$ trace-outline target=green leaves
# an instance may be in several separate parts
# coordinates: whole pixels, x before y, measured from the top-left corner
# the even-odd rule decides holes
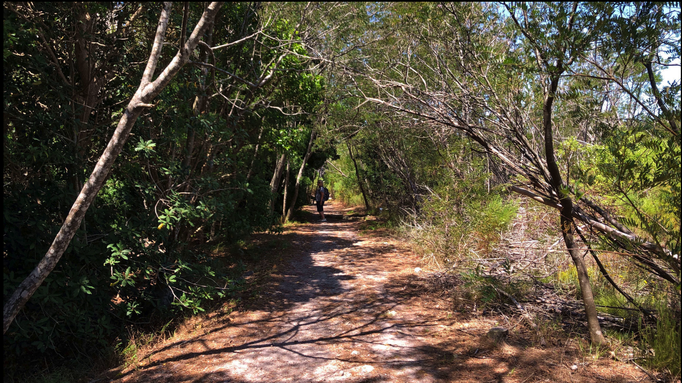
[[[136,152],[141,151],[147,156],[148,156],[153,153],[154,153],[156,145],[152,140],[146,140],[146,141],[142,138],[141,137],[135,149]]]
[[[134,278],[136,274],[131,269],[131,267],[127,267],[125,271],[122,272],[117,270],[114,271],[110,278],[115,281],[110,284],[110,286],[120,285],[120,287],[135,286],[136,282]]]
[[[86,294],[91,295],[94,288],[93,286],[89,284],[89,281],[87,277],[84,276],[80,278],[79,285],[80,291],[81,291]]]
[[[130,317],[134,314],[141,314],[141,310],[140,312],[139,307],[140,306],[138,302],[128,302],[126,305],[126,317]]]
[[[210,289],[189,289],[192,283],[210,284],[202,277],[221,279],[223,271],[210,258],[194,249],[209,240],[232,241],[255,229],[267,230],[274,222],[268,212],[270,150],[276,146],[269,130],[293,119],[310,129],[310,114],[320,101],[320,82],[306,74],[308,63],[297,55],[307,55],[301,42],[290,45],[291,52],[274,71],[272,83],[260,89],[252,89],[218,71],[215,78],[198,67],[188,67],[172,81],[155,106],[142,115],[133,129],[136,136],[127,143],[60,263],[16,321],[24,330],[12,330],[7,341],[23,355],[35,355],[54,344],[67,359],[75,349],[104,350],[98,343],[112,343],[121,328],[121,319],[149,315],[163,283],[186,292],[184,304],[173,308],[195,310],[216,294]],[[84,4],[40,3],[30,9],[19,3],[5,3],[3,60],[5,72],[5,203],[5,296],[30,272],[50,244],[125,110],[124,105],[136,91],[148,54],[149,38],[154,32],[159,9],[130,3],[87,5],[90,23],[83,23]],[[274,67],[271,59],[283,53],[281,45],[261,34],[258,42],[250,41],[216,52],[217,66],[251,81]],[[213,32],[214,44],[224,44],[252,34],[265,23],[259,18],[262,10],[245,3],[225,4]],[[290,118],[267,105],[282,106],[286,100],[307,105],[304,109],[285,110],[301,114]],[[180,20],[173,20],[167,36],[177,40]],[[202,4],[190,5],[190,19],[201,16]],[[265,126],[258,155],[253,155],[261,126]],[[125,24],[137,10],[143,11],[132,27]],[[246,181],[244,169],[254,163],[253,175]],[[295,85],[277,83],[286,75]],[[298,37],[290,24],[282,29]],[[162,62],[170,57],[164,48]]]
[[[112,251],[110,257],[105,260],[104,265],[112,265],[112,266],[121,262],[121,259],[128,260],[128,256],[131,252],[130,250],[125,248],[123,244],[119,242],[120,243],[114,244],[110,244],[106,247]]]

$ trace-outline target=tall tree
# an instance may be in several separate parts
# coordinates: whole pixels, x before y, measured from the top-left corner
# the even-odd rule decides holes
[[[213,22],[216,15],[220,8],[220,3],[212,3],[208,5],[201,18],[197,23],[191,35],[180,48],[177,54],[156,80],[152,81],[160,55],[169,21],[172,4],[167,2],[162,10],[150,56],[139,87],[126,109],[107,147],[80,193],[46,255],[26,279],[20,284],[4,305],[3,314],[3,333],[5,333],[18,313],[40,285],[54,268],[71,241],[88,209],[101,187],[130,133],[137,119],[144,109],[153,106],[149,103],[167,86],[170,81],[189,60],[189,56],[198,44],[205,31]]]
[[[311,130],[310,139],[304,156],[295,181],[294,190],[292,202],[286,214],[285,221],[289,221],[292,217],[295,210],[295,201],[297,200],[303,174],[307,162],[311,155],[316,133],[315,130]]]
[[[517,178],[512,190],[558,209],[566,248],[578,271],[592,341],[598,344],[604,341],[600,328],[585,266],[576,250],[575,221],[589,225],[658,277],[679,286],[679,259],[670,258],[676,247],[666,249],[653,237],[646,238],[641,230],[638,235],[616,220],[592,198],[588,198],[570,183],[570,168],[559,166],[556,148],[557,142],[576,133],[568,128],[573,125],[570,116],[560,109],[562,121],[557,123],[555,112],[558,102],[563,108],[570,92],[565,73],[594,65],[589,56],[598,46],[614,18],[611,6],[602,4],[566,3],[497,5],[493,4],[462,3],[458,4],[385,5],[369,25],[372,32],[365,31],[357,36],[378,36],[372,46],[364,46],[356,61],[342,64],[335,62],[343,76],[354,79],[355,89],[364,100],[401,114],[406,119],[416,119],[435,136],[444,130],[453,135],[463,133]],[[676,135],[672,123],[668,133]]]

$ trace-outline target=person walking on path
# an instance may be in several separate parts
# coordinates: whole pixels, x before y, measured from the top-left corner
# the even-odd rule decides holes
[[[316,206],[321,218],[321,222],[326,222],[324,214],[323,207],[325,200],[328,199],[328,193],[327,189],[323,185],[323,181],[318,179],[317,187],[315,195]]]

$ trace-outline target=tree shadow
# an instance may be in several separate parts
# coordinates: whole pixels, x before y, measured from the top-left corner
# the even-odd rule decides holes
[[[153,361],[135,372],[135,381],[142,382],[164,381],[173,382],[260,382],[277,381],[318,382],[326,380],[312,373],[328,363],[345,364],[344,369],[352,371],[367,366],[372,366],[372,373],[333,381],[356,382],[409,381],[440,382],[477,381],[497,382],[510,381],[595,381],[618,382],[634,381],[630,377],[614,374],[605,377],[590,371],[574,371],[560,361],[580,357],[574,351],[559,356],[556,349],[527,348],[520,342],[512,339],[509,344],[519,350],[512,355],[498,352],[484,340],[484,333],[466,336],[471,338],[468,343],[455,336],[428,344],[411,342],[426,330],[431,332],[448,323],[441,319],[416,320],[392,317],[385,315],[415,297],[411,291],[394,296],[390,304],[373,296],[357,296],[351,301],[340,299],[339,295],[331,295],[314,309],[290,310],[291,306],[285,303],[252,319],[228,322],[190,338],[170,343],[149,356]],[[391,290],[410,285],[411,277],[397,277],[387,281]],[[182,366],[207,366],[210,371],[193,371]],[[261,376],[253,372],[260,370],[271,371]],[[271,370],[282,380],[272,380]],[[345,352],[329,352],[337,348],[345,348]],[[365,350],[354,356],[349,350]],[[247,340],[240,343],[232,343],[237,338]],[[347,326],[339,326],[339,322],[346,322]]]
[[[352,223],[343,221],[338,213],[331,222],[319,225],[307,225],[299,230],[296,253],[281,270],[274,272],[262,292],[263,298],[248,312],[218,315],[209,328],[166,344],[145,357],[147,364],[117,377],[141,382],[271,382],[282,381],[305,382],[336,381],[360,383],[392,381],[448,382],[459,381],[532,381],[548,379],[552,381],[592,381],[561,365],[555,349],[536,349],[512,343],[515,353],[499,352],[484,341],[485,329],[480,335],[462,334],[421,341],[443,327],[453,325],[456,320],[429,315],[408,314],[415,299],[427,299],[415,274],[397,272],[403,266],[398,262],[384,264],[380,261],[396,250],[389,243],[367,245],[353,236],[343,235]],[[628,381],[628,377],[618,375],[598,378],[602,381]]]

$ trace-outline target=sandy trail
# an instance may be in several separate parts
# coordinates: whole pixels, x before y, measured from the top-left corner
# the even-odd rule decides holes
[[[332,203],[325,207],[328,223],[319,222],[312,206],[305,208],[311,223],[296,228],[289,236],[291,256],[281,270],[273,270],[257,304],[249,310],[229,313],[212,313],[195,323],[192,331],[185,331],[143,353],[138,367],[117,370],[117,382],[320,382],[428,382],[617,381],[633,381],[642,377],[628,369],[622,373],[609,369],[611,376],[605,377],[584,368],[575,372],[560,366],[563,372],[558,373],[558,362],[576,357],[562,348],[542,350],[512,346],[486,350],[481,336],[498,322],[491,318],[475,318],[473,322],[454,317],[445,300],[433,295],[423,295],[423,272],[418,272],[419,260],[398,241],[385,237],[358,236],[360,220],[342,220],[345,207]]]

